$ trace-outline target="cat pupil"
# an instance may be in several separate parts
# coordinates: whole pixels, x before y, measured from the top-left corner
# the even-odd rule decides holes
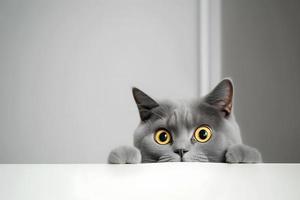
[[[202,139],[206,139],[207,135],[208,135],[207,131],[203,130],[202,129],[199,133],[199,137]]]
[[[163,142],[167,140],[167,135],[164,131],[164,133],[162,133],[159,135],[159,139]]]

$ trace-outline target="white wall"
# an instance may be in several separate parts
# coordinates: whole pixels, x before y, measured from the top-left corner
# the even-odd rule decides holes
[[[139,121],[138,113],[131,95],[131,86],[137,86],[157,98],[187,98],[195,97],[197,93],[197,77],[196,73],[197,61],[197,8],[195,0],[169,0],[157,1],[135,0],[125,1],[121,0],[105,1],[69,1],[1,0],[0,5],[0,120],[0,163],[54,163],[105,162],[110,149],[121,144],[131,144],[133,131]]]

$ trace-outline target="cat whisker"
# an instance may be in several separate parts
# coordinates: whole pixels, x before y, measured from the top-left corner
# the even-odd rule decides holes
[[[192,161],[207,162],[222,162],[222,155],[221,157],[218,155],[214,155],[202,153],[201,152],[193,155],[192,154],[190,158]]]
[[[192,160],[202,162],[208,162],[209,160],[207,156],[202,156],[196,155],[198,156],[194,156],[193,155]]]
[[[157,162],[157,161],[153,159],[149,159],[148,157],[148,159],[146,158],[141,161],[144,163],[150,163]]]
[[[172,162],[173,160],[173,162],[177,160],[173,159],[175,158],[169,155],[163,155],[161,156],[160,156],[157,162]]]
[[[207,156],[209,159],[209,161],[218,162],[223,161],[219,159],[221,159],[220,156],[212,155],[207,155]]]
[[[164,159],[160,159],[156,162],[172,162],[172,159],[166,159],[168,158]]]

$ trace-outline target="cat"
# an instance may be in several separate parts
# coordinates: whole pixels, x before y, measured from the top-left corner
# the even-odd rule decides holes
[[[188,102],[177,103],[169,101],[158,102],[153,99],[142,91],[136,88],[132,89],[134,99],[137,105],[141,121],[134,133],[134,147],[128,146],[121,146],[112,150],[109,155],[108,159],[108,163],[115,164],[129,164],[142,163],[165,162],[215,162],[238,163],[255,163],[262,162],[262,156],[258,150],[242,143],[240,129],[235,119],[232,107],[233,103],[233,82],[228,78],[221,81],[211,92],[201,99]]]

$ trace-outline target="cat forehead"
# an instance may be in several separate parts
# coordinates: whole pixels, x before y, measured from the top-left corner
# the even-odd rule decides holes
[[[176,127],[180,125],[191,126],[192,126],[194,119],[191,108],[187,104],[181,103],[182,104],[177,104],[177,106],[171,111],[167,117],[167,119],[166,123],[168,127]]]
[[[202,102],[162,102],[156,111],[162,117],[156,119],[163,119],[167,127],[172,128],[184,127],[187,128],[193,128],[194,126],[198,126],[202,124],[207,124],[215,127],[219,125],[221,120],[220,113],[216,109],[209,105]]]

